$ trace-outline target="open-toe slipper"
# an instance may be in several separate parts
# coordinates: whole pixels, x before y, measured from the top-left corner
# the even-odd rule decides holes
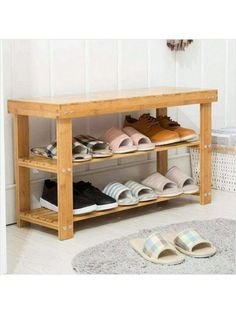
[[[151,188],[139,183],[131,180],[128,181],[124,184],[130,189],[132,193],[140,202],[144,202],[154,200],[157,198],[157,194]]]
[[[184,194],[189,194],[196,193],[199,191],[199,187],[194,183],[194,179],[188,176],[181,171],[178,167],[174,166],[170,168],[166,174],[166,177],[177,184],[178,187],[182,189]]]
[[[121,130],[115,127],[113,127],[108,130],[101,136],[101,140],[103,140],[109,143],[111,150],[112,148],[113,153],[126,153],[133,152],[137,150],[137,147],[133,145],[133,142],[131,138]]]
[[[167,239],[182,253],[192,257],[199,257],[197,258],[205,257],[209,257],[215,254],[216,253],[216,249],[212,243],[211,242],[200,235],[197,230],[190,228],[188,228],[178,233],[166,234],[165,237]]]
[[[142,185],[143,184],[150,187],[156,192],[157,196],[165,197],[169,197],[176,196],[182,194],[182,189],[178,188],[176,183],[172,181],[160,174],[161,173],[156,172],[148,177],[142,181]]]
[[[86,146],[90,154],[95,158],[102,158],[112,156],[112,152],[109,147],[109,144],[106,142],[95,138],[89,135],[78,135],[74,137],[76,138],[75,139],[83,145]]]
[[[152,150],[155,148],[155,144],[153,144],[149,138],[136,130],[132,127],[126,127],[122,129],[132,140],[135,146],[137,147],[138,151],[145,151]]]
[[[74,162],[80,162],[87,161],[92,159],[92,156],[88,151],[87,147],[80,143],[74,139],[73,138],[72,145],[72,158]],[[56,141],[46,146],[48,147],[36,147],[31,149],[31,153],[34,155],[51,159],[57,159],[57,143]]]
[[[184,256],[178,252],[173,245],[160,235],[156,233],[152,233],[148,238],[144,239],[141,238],[131,239],[129,243],[133,249],[145,259],[153,263],[159,264],[172,265],[178,264],[184,262]]]
[[[119,206],[127,206],[136,204],[139,202],[138,198],[134,197],[132,194],[131,190],[126,186],[118,182],[111,182],[113,183],[109,183],[103,190],[103,194],[104,193],[113,198],[116,200]]]

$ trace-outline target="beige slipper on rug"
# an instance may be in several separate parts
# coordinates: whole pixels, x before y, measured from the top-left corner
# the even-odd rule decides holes
[[[209,240],[205,239],[199,234],[197,230],[190,228],[189,228],[177,233],[175,233],[165,234],[165,238],[170,242],[182,253],[189,256],[194,257],[200,258],[213,256],[216,252],[216,248],[214,246]]]
[[[157,233],[152,233],[148,238],[144,239],[141,238],[131,239],[129,243],[133,249],[145,259],[153,263],[160,264],[173,265],[181,263],[184,261],[184,256],[176,250],[174,246]]]

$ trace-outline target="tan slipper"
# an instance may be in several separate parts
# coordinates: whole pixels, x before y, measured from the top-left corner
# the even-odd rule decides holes
[[[168,171],[165,176],[170,180],[176,183],[178,187],[178,188],[182,189],[184,194],[189,194],[196,193],[199,191],[199,187],[195,184],[194,179],[188,176],[179,169],[178,167],[174,166],[168,170]]]
[[[184,230],[179,233],[165,234],[165,238],[173,244],[180,252],[184,254],[192,257],[201,258],[213,256],[216,252],[216,248],[214,246],[210,241],[205,239],[199,234],[197,230],[190,228]]]
[[[131,239],[129,243],[133,249],[145,259],[153,263],[160,264],[173,265],[181,263],[184,261],[184,256],[177,251],[173,245],[157,233],[152,233],[149,237],[145,239],[141,238]]]
[[[164,176],[157,172],[149,176],[141,182],[143,184],[153,189],[157,194],[157,196],[162,197],[171,197],[179,195],[183,193],[182,189],[178,188],[176,183],[172,181]]]

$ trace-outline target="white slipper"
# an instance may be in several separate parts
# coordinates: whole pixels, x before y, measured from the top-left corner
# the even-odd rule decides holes
[[[111,182],[113,183],[109,183],[103,190],[103,194],[104,193],[108,195],[116,200],[119,206],[125,206],[134,205],[138,203],[139,202],[138,198],[134,197],[132,194],[131,190],[126,186],[118,182]]]
[[[169,197],[176,196],[182,194],[182,189],[178,188],[176,183],[174,182],[173,182],[160,174],[161,173],[155,172],[157,173],[152,174],[142,181],[142,185],[143,184],[150,187],[156,192],[157,196],[162,197]]]
[[[157,196],[156,194],[151,188],[137,182],[130,180],[125,183],[125,184],[131,191],[134,197],[136,197],[140,202],[144,202],[154,200],[158,197]]]
[[[216,248],[214,246],[210,241],[205,239],[199,234],[197,230],[190,228],[189,228],[177,233],[175,233],[165,234],[165,238],[169,241],[182,253],[189,256],[194,257],[200,258],[213,256],[216,252]]]
[[[132,239],[129,242],[132,248],[145,259],[153,263],[158,264],[173,265],[181,263],[184,261],[184,256],[177,251],[173,245],[160,235],[156,233],[152,233],[148,238],[144,239],[140,238]]]
[[[177,184],[178,188],[182,189],[184,194],[191,194],[196,193],[199,191],[199,187],[194,183],[194,179],[188,176],[181,171],[178,167],[174,166],[170,168],[166,174],[166,177]]]

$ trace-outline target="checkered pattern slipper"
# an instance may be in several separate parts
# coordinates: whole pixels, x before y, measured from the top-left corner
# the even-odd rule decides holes
[[[190,177],[183,173],[178,167],[174,166],[168,170],[168,171],[165,176],[170,180],[176,183],[178,187],[182,189],[184,194],[189,194],[196,193],[199,191],[199,187],[195,184],[193,178]]]
[[[108,157],[112,155],[112,151],[110,150],[109,145],[107,142],[100,140],[97,139],[89,135],[78,135],[74,137],[76,138],[75,139],[83,145],[86,146],[90,154],[95,158],[99,158]]]
[[[72,153],[73,161],[76,162],[81,162],[89,160],[92,158],[92,155],[88,153],[88,151],[87,147],[83,145],[74,139],[73,138],[72,149]],[[31,153],[35,155],[52,159],[57,159],[57,145],[56,141],[46,146],[48,147],[39,147],[33,148],[31,149]]]
[[[136,197],[140,202],[144,202],[148,201],[155,200],[157,197],[156,193],[149,187],[143,185],[134,181],[130,180],[125,183],[125,184],[131,191],[134,197]]]
[[[209,257],[215,254],[216,253],[216,249],[212,243],[208,240],[204,239],[195,229],[187,228],[189,229],[184,230],[177,234],[176,233],[170,234],[166,234],[165,237],[167,239],[182,253],[192,257],[199,257],[197,258],[205,257]]]
[[[138,198],[134,197],[130,189],[126,186],[118,182],[111,182],[113,183],[109,183],[103,190],[103,194],[104,193],[113,198],[116,200],[119,206],[125,206],[137,204],[139,202]]]
[[[179,195],[183,193],[182,190],[183,189],[178,188],[176,183],[170,180],[164,176],[157,172],[153,174],[152,174],[142,181],[142,185],[143,184],[150,187],[156,192],[158,196],[163,197],[170,197]]]
[[[128,242],[134,250],[144,258],[149,261],[157,264],[161,264],[172,265],[181,263],[185,260],[184,259],[183,255],[177,251],[173,245],[160,235],[156,233],[152,233],[148,238],[144,239],[140,238],[132,239]]]

